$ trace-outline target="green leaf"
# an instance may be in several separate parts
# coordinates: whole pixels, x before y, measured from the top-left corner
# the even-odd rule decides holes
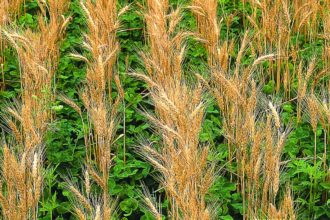
[[[59,105],[55,106],[51,106],[53,107],[51,109],[55,111],[59,111],[63,109],[63,105]]]
[[[328,190],[330,190],[330,183],[328,182],[324,182],[322,183],[319,184],[325,189]]]
[[[125,212],[124,216],[128,216],[132,214],[132,212],[136,210],[138,207],[138,203],[136,199],[132,198],[127,198],[129,199],[126,199],[119,204],[121,210]]]
[[[263,91],[265,94],[272,94],[275,90],[275,81],[271,80],[265,85],[264,84]]]
[[[230,215],[227,215],[219,217],[224,220],[233,220],[233,219]]]

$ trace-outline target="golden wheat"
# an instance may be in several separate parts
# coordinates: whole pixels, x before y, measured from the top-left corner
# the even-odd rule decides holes
[[[162,175],[160,182],[164,188],[170,204],[169,215],[171,219],[189,219],[193,220],[202,219],[212,219],[212,211],[206,204],[205,197],[213,180],[213,168],[207,163],[207,156],[209,153],[208,147],[202,147],[199,143],[199,134],[203,119],[204,105],[202,97],[203,89],[199,84],[193,85],[188,85],[183,77],[181,66],[185,49],[183,45],[183,40],[188,34],[183,32],[175,31],[181,17],[180,8],[170,11],[168,0],[148,0],[146,12],[144,14],[150,47],[150,52],[142,54],[143,59],[146,67],[148,76],[136,73],[132,75],[142,78],[148,84],[151,98],[154,104],[156,115],[146,114],[147,118],[156,126],[161,133],[162,141],[160,152],[147,145],[142,147],[143,155],[159,170]],[[155,212],[157,211],[152,206],[150,208]],[[155,216],[160,216],[156,212]]]
[[[38,209],[38,204],[42,191],[42,153],[44,138],[47,131],[48,125],[51,121],[52,115],[50,106],[54,96],[53,78],[55,73],[59,56],[59,44],[69,19],[65,19],[62,16],[66,9],[67,5],[67,0],[54,1],[48,1],[48,5],[41,6],[41,10],[48,10],[50,17],[49,23],[45,21],[45,17],[39,15],[39,31],[36,32],[29,30],[22,32],[16,31],[5,31],[5,35],[7,39],[16,50],[18,54],[21,70],[21,85],[22,89],[21,104],[15,105],[7,108],[7,113],[4,117],[15,139],[9,148],[6,144],[5,146],[5,153],[1,165],[2,172],[1,185],[6,187],[1,189],[1,200],[0,202],[5,219],[37,219]],[[16,169],[16,173],[11,171]]]
[[[72,57],[80,59],[87,63],[86,82],[81,94],[82,101],[87,111],[89,119],[85,136],[86,154],[86,164],[84,193],[82,193],[73,185],[69,183],[69,188],[75,196],[75,201],[83,205],[79,206],[75,206],[74,212],[78,218],[83,219],[88,216],[95,219],[111,219],[115,211],[116,202],[110,198],[109,185],[110,170],[114,156],[112,152],[114,139],[116,132],[118,117],[117,113],[120,102],[124,95],[118,75],[116,75],[115,66],[119,49],[119,43],[115,36],[120,25],[118,17],[128,9],[125,7],[117,13],[116,0],[104,0],[96,1],[88,0],[80,2],[86,18],[88,28],[83,45],[90,55],[85,57],[79,54],[72,54]],[[100,194],[93,196],[98,198],[99,202],[94,202],[90,196],[92,182],[96,184],[100,189]],[[67,97],[63,96],[62,100],[77,111],[83,119],[80,107]],[[118,95],[114,101],[112,98],[112,81],[116,84],[118,91]]]

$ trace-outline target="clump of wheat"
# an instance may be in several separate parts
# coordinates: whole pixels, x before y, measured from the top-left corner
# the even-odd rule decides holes
[[[312,93],[305,97],[306,107],[306,113],[308,116],[308,121],[311,125],[314,136],[314,166],[317,166],[317,158],[318,160],[317,153],[318,149],[317,148],[317,141],[319,140],[317,137],[317,132],[320,126],[323,130],[323,137],[324,146],[323,144],[324,149],[322,158],[323,168],[324,172],[327,173],[329,165],[327,163],[328,148],[327,148],[329,140],[328,140],[330,120],[330,110],[329,112],[330,107],[329,102],[330,104],[329,95],[330,93],[323,86],[323,92],[320,97],[316,94]],[[327,177],[325,177],[325,181],[327,181]],[[327,193],[325,193],[325,197],[327,197]]]
[[[316,59],[315,61],[315,57],[309,64],[305,74],[303,74],[303,63],[301,62],[300,61],[299,66],[297,72],[298,83],[297,98],[297,119],[299,123],[301,119],[301,114],[303,102],[308,94],[308,91],[310,80],[312,77],[315,71]]]
[[[14,19],[16,15],[20,14],[20,9],[23,2],[23,0],[16,0],[10,1],[6,0],[2,0],[0,3],[0,69],[2,76],[2,80],[1,84],[0,89],[4,89],[5,87],[4,73],[3,69],[4,61],[3,52],[6,47],[6,43],[3,39],[3,35],[2,32],[4,28],[8,25],[9,25],[10,21]]]
[[[147,71],[147,75],[136,73],[132,75],[141,78],[148,84],[151,98],[155,107],[155,115],[150,114],[146,114],[147,118],[158,128],[162,138],[161,149],[158,151],[150,146],[142,146],[142,154],[162,173],[161,183],[164,188],[170,204],[169,216],[174,219],[211,219],[212,215],[212,210],[206,205],[205,196],[213,180],[213,170],[207,162],[207,157],[209,153],[208,147],[199,145],[199,135],[205,107],[202,97],[203,89],[201,85],[188,85],[183,76],[181,65],[185,49],[182,43],[187,33],[181,32],[176,30],[181,18],[180,7],[169,12],[169,2],[166,0],[147,0],[147,9],[144,15],[146,21],[150,52],[142,54]]]
[[[252,9],[252,14],[247,16],[247,18],[253,28],[253,38],[252,43],[254,47],[259,54],[270,53],[275,53],[277,56],[275,62],[277,68],[270,67],[268,70],[270,76],[276,79],[276,91],[279,91],[282,83],[286,92],[289,90],[291,80],[289,66],[289,51],[288,49],[290,41],[292,18],[293,16],[290,10],[290,2],[286,0],[269,1],[271,0],[256,1],[252,0],[247,2],[249,2]],[[261,16],[257,15],[260,10]],[[282,66],[284,66],[284,71],[282,70]]]
[[[20,123],[22,128],[24,146],[28,150],[32,149],[40,144],[47,129],[48,123],[51,119],[50,103],[54,100],[53,79],[57,66],[59,55],[59,43],[64,33],[66,25],[68,24],[69,19],[63,19],[62,15],[65,11],[67,6],[67,0],[60,1],[48,1],[48,10],[51,16],[49,22],[45,21],[45,16],[39,16],[39,31],[35,32],[31,30],[27,30],[23,32],[6,31],[5,34],[8,40],[16,50],[18,54],[21,70],[22,102],[20,108],[9,107],[8,111],[14,119]]]
[[[272,29],[276,32],[276,26],[270,27],[258,27],[260,32],[251,39],[248,32],[245,33],[239,50],[233,68],[222,68],[225,67],[230,67],[231,52],[221,49],[219,42],[205,45],[208,52],[209,64],[211,70],[211,74],[209,82],[205,82],[216,99],[220,108],[223,122],[225,136],[228,140],[229,158],[230,162],[234,157],[237,162],[237,167],[239,186],[243,199],[243,217],[248,218],[257,219],[266,217],[273,218],[270,207],[275,208],[277,216],[277,211],[273,203],[279,191],[280,167],[281,155],[285,140],[288,134],[287,131],[282,132],[282,126],[277,107],[271,102],[268,103],[269,112],[267,114],[266,121],[262,120],[265,106],[261,108],[263,98],[252,76],[253,72],[263,70],[257,66],[265,61],[274,59],[276,55],[272,54],[266,55],[256,58],[252,66],[245,66],[241,64],[242,60],[250,46],[253,51],[253,44],[257,39],[253,39],[256,37],[262,37],[261,33],[265,34],[264,38],[273,37]],[[216,19],[216,15],[210,12],[207,1],[195,0],[192,7],[198,26],[198,33],[203,37],[206,42],[212,42],[212,39],[220,40],[217,33],[209,32],[212,28]],[[270,19],[266,14],[275,14],[283,12],[282,8],[288,5],[279,6],[264,2],[267,8],[257,5],[255,7],[261,7],[264,12],[262,19]],[[215,54],[210,51],[222,51],[222,56],[224,59],[215,58]],[[282,208],[278,211],[284,216],[287,211],[283,211]],[[287,45],[288,33],[283,38]],[[271,41],[264,47],[268,47],[272,45]],[[252,22],[257,22],[256,19],[249,18]],[[262,25],[270,24],[265,21]],[[258,52],[263,53],[263,48]],[[258,39],[264,43],[264,39]],[[212,7],[217,7],[215,3]],[[264,33],[260,30],[264,28]],[[278,33],[279,37],[283,33]],[[216,47],[211,49],[210,46]],[[231,154],[236,151],[235,155]],[[285,25],[289,26],[289,22]],[[203,29],[199,27],[203,25]],[[271,40],[276,38],[268,38]],[[217,66],[221,68],[213,68]],[[290,210],[294,213],[293,209]]]
[[[301,33],[305,35],[310,38],[311,38],[315,37],[317,32],[318,32],[318,16],[321,11],[322,8],[321,1],[317,0],[304,0],[300,1],[298,0],[294,0],[293,3],[293,8],[295,23],[294,21],[293,30],[297,33]],[[326,5],[326,1],[324,4]]]
[[[310,117],[310,122],[314,135],[314,165],[316,165],[316,160],[317,154],[316,156],[317,150],[317,143],[316,136],[318,124],[319,118],[319,110],[317,98],[313,95],[311,95],[306,98],[308,112]]]
[[[279,209],[278,209],[271,203],[270,202],[269,207],[268,216],[267,214],[268,219],[279,219],[277,220],[287,219],[289,220],[296,219],[295,210],[292,197],[291,196],[291,192],[288,190],[287,190],[282,201]]]
[[[291,37],[297,35],[302,35],[312,41],[317,35],[320,23],[322,22],[318,17],[327,17],[325,16],[318,16],[323,12],[325,15],[328,7],[326,1],[323,5],[319,0],[305,0],[301,1],[297,0],[293,1],[281,0],[272,1],[266,0],[261,1],[249,0],[249,4],[252,9],[252,13],[246,16],[253,30],[253,39],[252,43],[259,54],[268,53],[273,53],[277,54],[277,58],[275,61],[275,66],[271,65],[267,70],[272,78],[276,80],[276,91],[279,92],[281,86],[283,85],[284,90],[289,97],[290,95],[291,85],[294,78],[294,70],[290,69],[289,67],[291,60],[295,63],[297,52],[300,46],[292,44]],[[326,20],[323,18],[323,23],[326,24]]]
[[[24,1],[25,0],[4,0],[0,2],[0,13],[1,17],[0,18],[0,26],[6,24],[16,15],[20,13],[20,9],[22,4]]]
[[[330,59],[330,6],[330,2],[329,0],[325,0],[324,2],[324,6],[322,8],[321,6],[322,13],[322,17],[321,15],[323,27],[323,37],[325,40],[323,54],[322,60],[323,60],[325,67],[325,69],[329,69]]]
[[[119,43],[115,36],[120,24],[118,18],[128,7],[124,7],[120,12],[117,13],[116,0],[106,0],[96,1],[89,0],[80,2],[87,22],[88,31],[85,35],[84,47],[89,52],[89,56],[83,56],[79,54],[72,54],[73,57],[84,60],[87,64],[86,83],[81,95],[82,100],[88,114],[89,119],[85,136],[86,152],[86,165],[84,193],[80,193],[78,189],[69,183],[69,189],[73,192],[75,199],[80,205],[75,207],[74,212],[79,219],[83,219],[91,217],[98,219],[110,219],[114,213],[115,202],[110,198],[109,185],[110,170],[114,156],[112,152],[114,139],[116,132],[118,115],[117,113],[120,102],[124,95],[120,82],[119,77],[115,72],[115,65],[119,48]],[[100,194],[93,196],[97,198],[98,202],[94,202],[90,196],[91,190],[91,183],[95,183],[100,190]],[[74,108],[81,116],[81,111],[79,107],[69,99],[65,97],[61,99]],[[112,94],[112,83],[115,83],[118,91],[118,95],[113,101]]]
[[[39,30],[35,32],[30,30],[22,32],[14,31],[5,31],[5,35],[7,39],[17,51],[21,69],[21,85],[22,89],[21,102],[7,108],[4,117],[8,126],[12,132],[13,136],[15,140],[13,145],[9,147],[5,146],[6,152],[2,161],[1,166],[3,175],[1,180],[2,190],[2,199],[0,203],[6,219],[36,219],[38,203],[42,190],[42,175],[41,171],[42,165],[42,150],[43,140],[52,117],[51,108],[51,103],[54,97],[53,82],[53,78],[56,70],[59,54],[59,43],[63,35],[66,26],[69,20],[62,16],[66,9],[67,5],[67,0],[54,1],[48,1],[47,5],[40,5],[42,11],[47,9],[50,16],[49,22],[43,15],[39,15]],[[12,173],[12,170],[17,170],[17,173]]]
[[[326,96],[325,94],[322,101],[319,101],[318,108],[318,113],[320,117],[320,122],[324,131],[324,145],[323,162],[323,167],[325,172],[328,168],[327,159],[327,148],[329,140],[328,134],[329,136],[330,132],[330,91],[327,91]]]
[[[28,152],[24,151],[19,155],[15,154],[16,149],[18,146],[12,143],[10,148],[6,143],[3,147],[4,153],[3,158],[1,161],[1,171],[0,194],[0,202],[2,210],[2,217],[5,219],[37,219],[38,204],[41,194],[43,177],[42,174],[42,153],[38,149]]]
[[[143,183],[142,188],[143,190],[142,195],[144,199],[144,203],[141,205],[147,210],[149,210],[156,220],[162,220],[162,215],[161,204],[160,204],[157,202],[156,201],[155,196],[149,192],[149,190]]]
[[[208,54],[208,60],[209,66],[216,67],[216,66],[222,58],[223,54],[219,49],[220,37],[219,23],[217,19],[217,9],[218,9],[216,0],[209,1],[201,0],[193,0],[190,7],[194,14],[197,20],[198,32],[203,41],[205,39],[205,46],[207,50]]]

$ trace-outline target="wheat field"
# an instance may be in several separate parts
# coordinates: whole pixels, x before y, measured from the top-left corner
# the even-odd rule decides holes
[[[315,219],[330,219],[330,170],[329,166],[330,100],[330,0],[40,0],[0,0],[0,127],[1,131],[0,158],[0,220],[50,220],[54,219],[105,220],[195,220],[268,219],[272,220]]]

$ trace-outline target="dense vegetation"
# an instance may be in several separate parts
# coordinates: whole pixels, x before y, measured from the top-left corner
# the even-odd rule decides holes
[[[2,136],[1,149],[1,187],[0,200],[2,219],[110,219],[183,219],[187,220],[212,219],[330,219],[330,175],[329,171],[330,95],[329,71],[330,57],[330,0],[169,0],[116,0],[85,0],[14,1],[0,0],[1,59],[0,99]]]

